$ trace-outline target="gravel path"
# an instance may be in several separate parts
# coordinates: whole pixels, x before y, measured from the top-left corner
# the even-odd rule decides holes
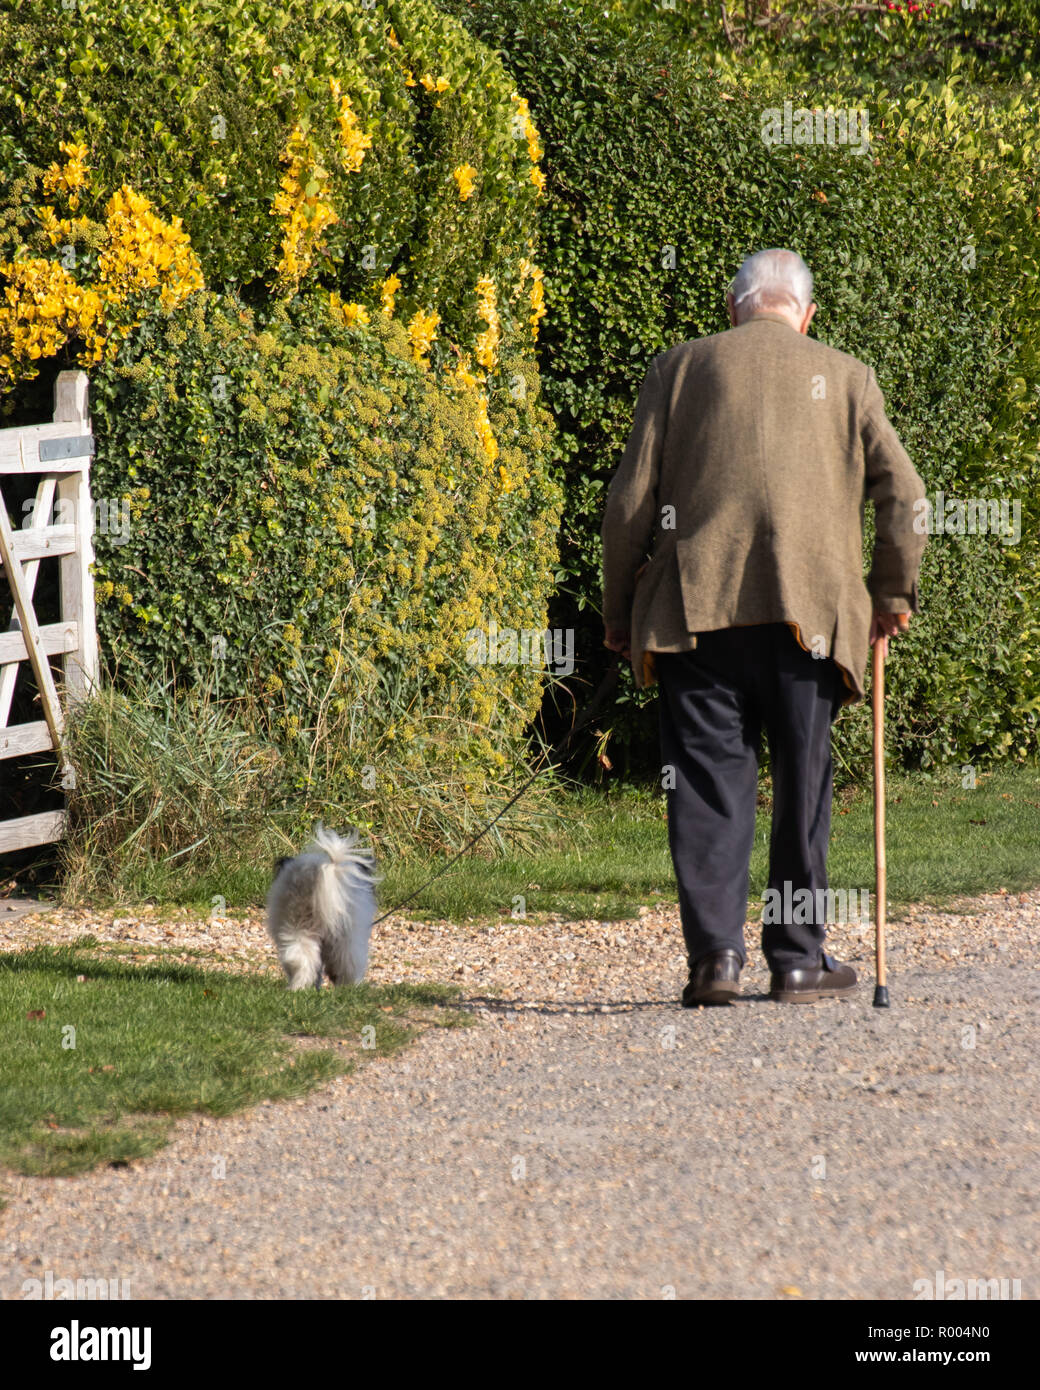
[[[383,924],[374,944],[371,980],[456,979],[480,1022],[471,1029],[433,1030],[403,1054],[373,1062],[300,1101],[266,1104],[236,1117],[182,1121],[170,1148],[129,1168],[58,1180],[3,1176],[8,1205],[0,1220],[0,1296],[18,1299],[25,1278],[122,1278],[138,1298],[335,1297],[913,1298],[915,1279],[1020,1279],[1023,1299],[1040,1291],[1036,1069],[1040,980],[1034,962],[1040,892],[975,899],[956,914],[917,907],[889,928],[891,1011],[872,1010],[872,934],[854,926],[832,928],[830,950],[858,966],[863,983],[854,1000],[799,1007],[772,1005],[756,947],[736,1007],[682,1011],[676,1003],[684,965],[676,910],[647,911],[629,923]],[[228,969],[272,968],[262,923],[56,913],[0,925],[0,950],[90,932],[137,945],[142,960],[155,945],[224,951]]]

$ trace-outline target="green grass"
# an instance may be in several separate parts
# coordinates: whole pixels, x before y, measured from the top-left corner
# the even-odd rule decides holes
[[[522,906],[527,913],[610,920],[634,916],[640,905],[676,901],[662,794],[630,787],[616,787],[605,793],[581,788],[562,797],[563,830],[546,833],[539,850],[483,858],[480,847],[458,861],[407,909],[417,917],[497,919]],[[888,883],[890,908],[921,900],[940,905],[962,895],[1040,885],[1040,768],[1017,765],[978,774],[975,790],[962,789],[960,769],[932,777],[889,775],[887,792]],[[229,860],[222,870],[193,877],[188,870],[176,877],[157,866],[155,880],[142,886],[140,897],[209,913],[215,895],[231,910],[258,910],[270,879],[270,863]],[[873,792],[867,787],[845,789],[835,794],[829,868],[833,888],[873,888]],[[447,862],[443,855],[382,862],[381,908],[394,907]],[[751,865],[751,908],[760,905],[767,872],[770,805],[768,779],[763,777]]]
[[[85,937],[73,947],[44,947],[0,956],[0,1016],[6,1021],[0,1037],[0,1163],[23,1173],[69,1175],[105,1163],[122,1163],[154,1152],[165,1143],[173,1117],[195,1111],[221,1116],[262,1100],[296,1096],[370,1058],[398,1050],[424,1025],[454,1026],[470,1020],[450,1005],[458,990],[442,985],[360,986],[289,992],[281,980],[232,975],[174,963],[133,965]],[[329,1040],[301,1050],[294,1039]]]
[[[886,800],[886,835],[888,898],[895,907],[921,901],[943,907],[959,897],[997,891],[1000,887],[1012,891],[1040,886],[1040,768],[1019,765],[979,774],[975,789],[962,788],[960,772],[927,783],[921,779],[889,779]],[[833,886],[874,887],[872,794],[867,790],[835,805],[828,871]]]
[[[577,792],[569,804],[573,829],[532,855],[491,860],[464,857],[443,878],[423,892],[411,912],[446,918],[508,916],[516,896],[524,896],[526,912],[608,920],[634,916],[640,905],[676,901],[663,797],[627,787],[610,793]],[[1040,885],[1040,768],[1016,766],[978,774],[974,790],[962,789],[960,770],[934,778],[889,776],[886,803],[889,908],[921,901],[941,905],[963,895]],[[835,795],[828,876],[834,888],[874,888],[873,795],[868,786]],[[751,905],[760,907],[767,876],[770,805],[768,783],[763,780],[751,864]],[[389,907],[420,884],[444,860],[432,860],[421,865],[387,866],[380,898]]]

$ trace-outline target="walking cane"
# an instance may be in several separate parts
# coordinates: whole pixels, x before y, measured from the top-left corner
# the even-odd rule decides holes
[[[873,1001],[874,1008],[889,1008],[889,997],[886,980],[885,938],[886,894],[884,746],[884,672],[887,637],[881,636],[873,646],[873,673],[872,694],[873,730],[874,808],[876,928],[876,984]]]

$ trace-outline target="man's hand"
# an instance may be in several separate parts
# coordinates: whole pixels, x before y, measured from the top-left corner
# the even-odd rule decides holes
[[[871,625],[869,639],[871,647],[880,642],[881,656],[887,656],[888,650],[888,637],[894,636],[907,630],[911,614],[905,613],[879,613],[874,615]]]
[[[608,627],[605,631],[604,645],[610,650],[617,652],[626,660],[631,660],[630,641],[630,631]]]

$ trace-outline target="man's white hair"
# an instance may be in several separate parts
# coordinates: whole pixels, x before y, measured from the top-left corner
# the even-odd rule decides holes
[[[734,300],[738,318],[743,319],[753,312],[770,310],[793,311],[804,315],[813,301],[813,275],[800,255],[788,249],[771,248],[756,252],[742,263],[729,288]]]

